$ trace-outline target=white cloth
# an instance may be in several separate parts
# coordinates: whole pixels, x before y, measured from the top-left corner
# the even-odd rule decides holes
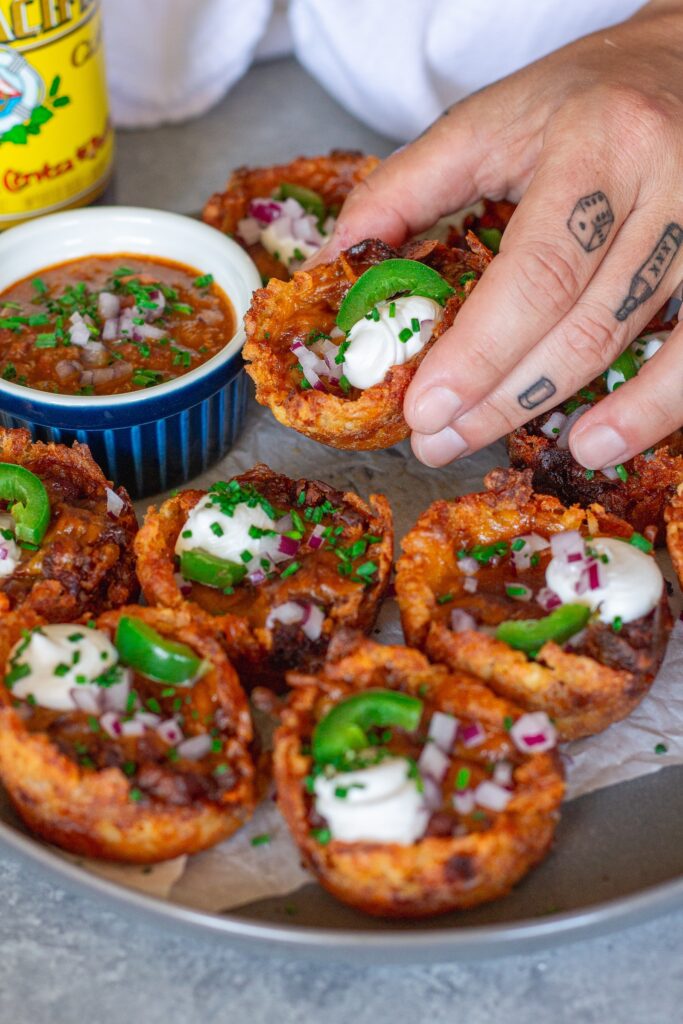
[[[412,138],[438,116],[447,105],[579,37],[624,20],[643,5],[640,0],[368,0],[289,0],[288,11],[293,50],[304,67],[350,112],[382,134],[403,141]],[[105,0],[105,33],[113,114],[116,124],[129,126],[181,120],[204,112],[220,98],[248,68],[255,54],[282,53],[287,45],[282,23],[286,0],[142,0]]]

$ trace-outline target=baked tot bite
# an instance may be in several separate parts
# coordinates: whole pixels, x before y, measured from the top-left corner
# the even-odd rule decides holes
[[[315,675],[289,674],[294,687],[275,737],[274,768],[278,804],[304,859],[324,887],[341,900],[369,914],[411,918],[468,908],[503,896],[549,851],[564,790],[561,762],[554,749],[556,734],[546,715],[525,715],[468,675],[429,663],[420,652],[403,647],[382,646],[364,638],[347,634],[336,638],[323,669]]]
[[[230,177],[223,192],[215,193],[208,201],[203,212],[204,221],[234,238],[249,252],[266,282],[271,276],[287,281],[291,273],[322,246],[331,234],[340,209],[352,189],[379,164],[378,158],[355,151],[333,150],[327,155],[308,157],[301,156],[289,163],[262,168],[239,167]]]
[[[599,470],[587,470],[575,461],[569,449],[569,431],[580,417],[614,390],[637,374],[644,364],[658,352],[669,336],[672,324],[663,322],[661,311],[647,329],[612,365],[606,373],[597,378],[575,396],[554,410],[542,414],[508,436],[507,443],[511,463],[515,468],[532,470],[534,487],[539,492],[556,495],[563,503],[577,502],[585,506],[597,501],[608,511],[626,520],[641,533],[648,525],[656,528],[656,543],[664,543],[664,509],[683,477],[683,430],[678,430],[652,448],[623,464]]]
[[[667,545],[681,589],[683,589],[683,480],[679,485],[675,495],[665,511]]]
[[[125,862],[150,863],[200,851],[229,836],[251,816],[255,802],[252,730],[246,697],[220,644],[202,622],[193,619],[188,609],[154,609],[128,606],[84,623],[48,624],[31,612],[8,615],[0,624],[0,777],[15,808],[31,830],[74,854]]]
[[[49,622],[70,622],[85,613],[94,614],[127,602],[137,593],[132,544],[138,526],[128,493],[121,487],[114,490],[94,461],[87,446],[75,443],[73,447],[32,441],[27,430],[0,430],[0,615],[13,611],[33,611]]]
[[[158,508],[151,507],[136,541],[137,568],[144,595],[151,604],[172,607],[187,605],[209,617],[213,628],[220,633],[245,685],[265,684],[280,687],[286,669],[319,665],[333,633],[342,626],[371,629],[389,582],[393,550],[392,511],[383,495],[371,496],[367,504],[353,493],[342,493],[317,480],[294,480],[259,465],[230,481],[218,481],[207,491],[182,491]]]
[[[343,252],[334,262],[296,273],[288,284],[275,280],[254,293],[245,321],[247,340],[243,350],[248,372],[256,384],[256,400],[269,407],[279,422],[331,447],[360,450],[386,448],[409,436],[402,410],[405,392],[427,350],[449,326],[491,258],[489,251],[471,235],[472,251],[454,250],[436,241],[412,242],[397,252],[378,240],[367,240]]]
[[[448,244],[457,247],[462,247],[468,232],[473,232],[494,254],[498,253],[502,236],[516,208],[516,204],[506,200],[498,200],[482,199],[481,204],[481,212],[468,214],[459,227],[450,227],[448,235]]]
[[[451,501],[435,501],[405,537],[397,566],[396,589],[406,640],[454,669],[472,672],[499,694],[530,712],[544,711],[552,718],[562,741],[594,734],[628,715],[646,694],[662,661],[672,622],[664,581],[648,539],[599,505],[564,507],[557,498],[532,492],[530,471],[494,470],[485,479],[487,490]]]

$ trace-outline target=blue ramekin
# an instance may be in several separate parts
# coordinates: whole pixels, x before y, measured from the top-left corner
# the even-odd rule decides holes
[[[248,380],[244,373],[241,352],[244,341],[243,319],[254,291],[261,283],[258,271],[245,250],[218,231],[188,217],[166,212],[128,207],[103,207],[53,214],[0,234],[0,293],[16,281],[52,265],[85,256],[120,254],[156,256],[182,263],[211,275],[231,300],[238,328],[223,350],[201,366],[175,380],[144,390],[121,395],[81,397],[51,394],[0,380],[0,425],[27,428],[36,439],[71,444],[74,440],[88,445],[107,476],[116,483],[125,485],[135,499],[177,487],[206,469],[230,450],[243,425],[248,397]]]

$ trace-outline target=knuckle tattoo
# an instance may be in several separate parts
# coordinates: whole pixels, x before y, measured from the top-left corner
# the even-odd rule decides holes
[[[667,225],[652,251],[632,277],[627,294],[614,314],[617,320],[622,321],[626,320],[636,308],[648,300],[657,289],[683,243],[683,227],[674,221]]]
[[[591,252],[603,245],[609,234],[614,221],[614,215],[609,202],[604,192],[597,191],[578,200],[567,222],[568,229],[586,252]]]
[[[517,396],[518,403],[525,409],[533,410],[555,395],[557,390],[555,384],[547,376],[541,376],[537,381],[524,391]]]

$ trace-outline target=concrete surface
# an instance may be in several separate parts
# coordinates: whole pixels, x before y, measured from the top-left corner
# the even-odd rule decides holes
[[[683,1019],[683,911],[621,933],[537,954],[474,963],[408,968],[329,966],[294,960],[264,959],[130,918],[86,897],[67,893],[0,850],[0,1024],[120,1024],[212,1024],[216,1022],[324,1022],[328,1024],[407,1024],[459,1022],[487,1024],[672,1024]],[[278,161],[301,152],[322,151],[332,146],[354,146],[386,154],[392,145],[356,123],[290,61],[262,65],[250,73],[220,106],[200,121],[147,133],[129,132],[119,138],[118,201],[194,212],[236,164]]]

